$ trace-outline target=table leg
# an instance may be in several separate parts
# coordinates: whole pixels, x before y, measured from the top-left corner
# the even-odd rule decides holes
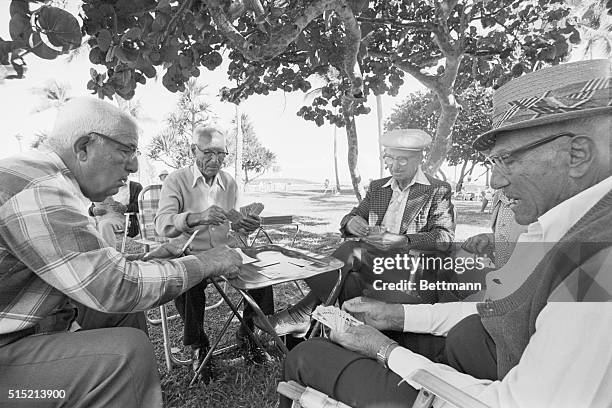
[[[338,268],[338,279],[329,295],[324,304],[324,306],[329,306],[333,304],[337,299],[339,295],[341,289],[342,283],[342,270]],[[317,320],[308,338],[310,339],[314,337],[319,329],[321,325]]]
[[[207,363],[210,359],[226,331],[233,320],[234,314],[230,314],[223,327],[220,333],[213,344],[210,348],[204,359],[189,384],[189,386],[193,386],[197,381],[202,371]],[[244,300],[240,300],[237,307],[240,307]]]
[[[234,315],[238,318],[243,327],[246,331],[248,336],[254,341],[256,345],[262,349],[262,351],[266,352],[266,349],[262,345],[257,337],[253,332],[248,326],[236,307],[222,289],[216,281],[211,280],[211,282],[225,301],[232,311]],[[242,295],[244,300],[247,300],[253,307],[253,303],[255,310],[263,314],[263,313],[259,307],[249,295],[244,293],[240,290],[237,291]]]
[[[273,326],[270,323],[268,319],[259,306],[247,292],[238,288],[237,290],[249,304],[254,310],[258,316],[259,316],[266,326],[265,331],[273,335],[275,341],[280,350],[286,355],[289,351],[284,343],[276,333]]]

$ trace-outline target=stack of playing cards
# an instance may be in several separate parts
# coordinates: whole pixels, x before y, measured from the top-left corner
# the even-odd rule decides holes
[[[317,306],[312,315],[312,317],[324,325],[335,331],[343,332],[349,327],[363,324],[364,323],[356,319],[348,313],[334,306]]]
[[[240,213],[244,216],[254,215],[258,216],[263,211],[264,207],[265,206],[261,203],[255,202],[245,206],[241,207],[240,209]]]

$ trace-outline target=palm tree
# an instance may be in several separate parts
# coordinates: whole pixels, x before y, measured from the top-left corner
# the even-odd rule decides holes
[[[53,108],[57,109],[71,99],[70,92],[71,94],[71,88],[69,84],[56,81],[57,80],[50,80],[40,87],[32,88],[32,92],[41,98],[40,104],[33,109],[32,113],[38,113]]]
[[[605,0],[575,0],[570,3],[577,18],[577,26],[580,32],[581,42],[581,46],[580,59],[609,58],[612,56],[612,18],[607,12]]]
[[[212,110],[212,106],[207,100],[207,85],[198,83],[196,79],[191,78],[186,84],[185,89],[181,94],[175,110],[166,119],[167,126],[157,135],[153,139],[148,149],[148,155],[151,159],[163,161],[167,165],[173,168],[183,167],[190,159],[189,147],[196,127],[201,124],[209,123],[217,117]]]

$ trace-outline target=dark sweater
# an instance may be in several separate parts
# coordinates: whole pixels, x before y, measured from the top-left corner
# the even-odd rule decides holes
[[[612,250],[612,192],[608,192],[603,198],[582,217],[546,255],[519,289],[505,298],[478,304],[478,310],[484,326],[495,342],[497,353],[498,375],[500,380],[518,363],[531,337],[535,332],[535,323],[538,316],[547,303],[550,295],[560,284],[568,284],[564,280],[575,271],[580,273],[579,278],[585,278],[583,287],[573,288],[567,291],[573,295],[566,301],[610,301],[609,288],[604,288],[593,295],[591,288],[592,277],[600,273],[612,273],[612,265],[602,265],[611,258],[607,256],[595,256]]]

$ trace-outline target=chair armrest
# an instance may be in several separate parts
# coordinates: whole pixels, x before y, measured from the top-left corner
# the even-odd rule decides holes
[[[294,381],[289,381],[287,382],[280,382],[277,387],[277,391],[278,393],[299,403],[301,407],[306,408],[351,408],[351,407],[328,396],[316,390],[309,387],[306,387]]]
[[[418,369],[410,376],[410,380],[418,384],[441,399],[459,408],[489,408],[488,406],[479,400],[431,373],[423,369]]]

